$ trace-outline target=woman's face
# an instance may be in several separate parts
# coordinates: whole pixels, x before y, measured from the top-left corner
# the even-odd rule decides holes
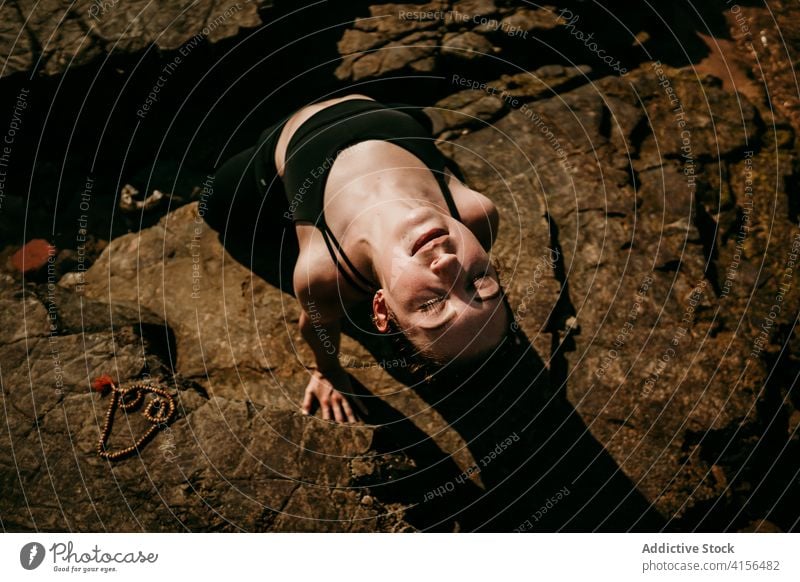
[[[459,221],[432,209],[420,208],[414,210],[399,226],[392,248],[383,249],[379,256],[383,288],[377,292],[373,304],[378,329],[384,332],[389,310],[393,311],[406,336],[420,349],[448,359],[468,358],[485,352],[498,344],[505,333],[508,317],[502,303],[502,291],[497,274],[491,264],[489,256],[471,231]]]

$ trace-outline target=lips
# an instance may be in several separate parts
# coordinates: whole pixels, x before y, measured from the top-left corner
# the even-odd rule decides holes
[[[423,233],[415,242],[412,248],[411,253],[412,257],[414,255],[427,244],[437,239],[448,235],[448,233],[445,229],[439,228],[434,228]]]

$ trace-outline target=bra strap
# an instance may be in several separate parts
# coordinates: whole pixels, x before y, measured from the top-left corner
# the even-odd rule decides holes
[[[336,264],[339,271],[347,282],[356,288],[368,294],[372,293],[378,288],[355,267],[344,252],[340,244],[328,227],[326,223],[322,222],[319,226],[330,255]],[[344,269],[341,263],[338,259],[340,255],[344,261],[352,272],[357,281]],[[338,254],[334,250],[334,245]]]
[[[431,169],[435,176],[446,202],[451,215],[454,218],[460,222],[461,218],[454,200],[447,184],[447,178],[443,171],[441,172],[437,172]],[[446,167],[450,167],[446,163]]]
[[[405,113],[413,118],[425,129],[428,134],[432,134],[433,128],[431,120],[423,111],[424,107],[401,102],[390,102],[381,104],[386,108],[398,111]],[[439,185],[446,202],[451,215],[457,220],[461,221],[460,216],[447,184],[447,180],[444,169],[439,173],[430,166],[424,156],[420,157],[418,152],[409,150],[407,146],[402,146],[421,159],[426,166],[431,170]],[[457,179],[464,181],[463,174],[454,162],[444,155],[440,155],[444,160],[444,167],[450,170]]]

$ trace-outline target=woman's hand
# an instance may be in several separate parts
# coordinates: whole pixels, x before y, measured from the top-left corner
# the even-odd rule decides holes
[[[318,400],[322,413],[322,418],[326,420],[334,420],[340,423],[346,422],[355,423],[357,419],[348,401],[342,393],[352,393],[352,386],[349,376],[342,368],[325,372],[314,370],[310,381],[306,388],[302,408],[303,414],[311,414],[314,399]]]

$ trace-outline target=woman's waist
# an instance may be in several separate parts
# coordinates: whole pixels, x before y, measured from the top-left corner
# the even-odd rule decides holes
[[[292,158],[303,157],[303,152],[311,151],[316,154],[323,151],[329,154],[343,149],[351,144],[372,139],[394,140],[413,139],[430,140],[431,136],[424,126],[420,124],[414,116],[403,110],[394,109],[374,100],[354,99],[337,103],[315,113],[295,129],[287,145],[286,154],[287,165],[291,163]]]
[[[300,190],[317,192],[317,198],[321,197],[332,172],[351,180],[360,174],[381,173],[400,167],[404,167],[425,170],[434,176],[443,171],[446,165],[445,157],[434,144],[433,138],[426,134],[418,124],[409,118],[411,127],[399,128],[361,122],[361,128],[356,128],[344,135],[323,135],[324,129],[307,140],[299,142],[296,148],[288,153],[284,167],[283,181],[288,195]]]

